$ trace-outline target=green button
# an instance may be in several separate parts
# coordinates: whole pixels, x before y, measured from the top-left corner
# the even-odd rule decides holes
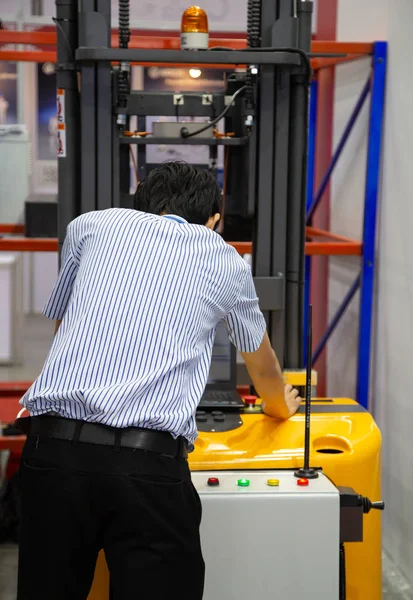
[[[238,485],[239,486],[244,487],[248,487],[250,485],[250,481],[247,479],[242,478],[244,479],[239,479],[237,483]]]

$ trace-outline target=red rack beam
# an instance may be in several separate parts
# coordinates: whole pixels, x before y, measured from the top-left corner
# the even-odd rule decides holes
[[[1,399],[5,397],[12,397],[12,396],[20,398],[29,388],[32,384],[32,382],[26,381],[0,381],[0,405],[2,401]]]
[[[23,449],[26,440],[26,436],[2,436],[0,439],[0,450],[8,450],[14,453],[21,453]],[[3,421],[6,423],[8,421]]]
[[[0,234],[5,234],[3,233],[10,234],[24,234],[25,229],[24,225],[14,224],[0,224]]]

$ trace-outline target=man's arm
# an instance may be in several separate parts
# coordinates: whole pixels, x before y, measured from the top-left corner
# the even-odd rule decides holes
[[[289,385],[285,386],[281,369],[277,358],[272,348],[266,329],[266,322],[260,309],[250,267],[249,266],[240,289],[237,302],[226,318],[230,340],[242,354],[252,381],[263,402],[263,409],[268,415],[281,419],[289,419],[297,410],[301,400],[298,396],[298,392]]]
[[[264,412],[270,416],[285,420],[295,414],[300,404],[301,399],[298,395],[298,391],[294,389],[289,385],[285,385],[282,372],[276,355],[272,347],[267,333],[265,333],[263,341],[259,347],[255,352],[241,353],[254,386],[262,400],[262,407]]]
[[[61,266],[57,281],[53,290],[43,310],[43,315],[56,321],[55,330],[55,336],[59,328],[69,302],[76,277],[78,269],[78,265],[72,250],[72,224],[69,224],[65,240],[63,245],[61,257]]]

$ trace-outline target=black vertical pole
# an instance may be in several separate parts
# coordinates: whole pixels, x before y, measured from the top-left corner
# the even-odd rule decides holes
[[[306,174],[306,165],[307,143],[306,136],[308,103],[307,99],[308,93],[307,79],[305,75],[292,76],[290,116],[289,181],[289,195],[287,229],[286,309],[286,367],[291,368],[301,368],[302,360],[303,305],[304,283],[305,222],[305,190],[304,185]]]
[[[297,11],[298,20],[299,24],[298,31],[298,44],[301,49],[308,53],[311,51],[312,29],[312,24],[313,2],[306,0],[298,0]]]
[[[306,338],[307,350],[306,381],[305,408],[305,425],[304,448],[304,464],[303,468],[299,469],[295,472],[295,476],[299,478],[315,479],[319,476],[317,471],[310,467],[310,437],[311,415],[311,408],[312,368],[312,306],[310,305],[308,309],[307,340]]]
[[[56,0],[57,61],[57,88],[63,91],[64,104],[59,125],[61,129],[61,149],[58,160],[58,228],[59,250],[62,245],[65,237],[67,225],[78,215],[79,208],[80,170],[79,133],[80,119],[78,86],[74,60],[78,39],[78,21],[77,0]]]
[[[306,390],[305,397],[306,405],[305,428],[304,460],[304,469],[308,470],[310,467],[310,430],[311,408],[311,398],[312,376],[312,306],[310,305],[308,309],[308,316],[307,339],[306,341],[307,345],[307,354],[306,377]]]
[[[256,196],[255,210],[256,214],[254,228],[253,251],[253,271],[255,277],[267,277],[271,276],[273,235],[272,224],[274,189],[274,163],[275,95],[275,68],[270,65],[262,65],[260,69],[259,90],[256,103],[257,107],[257,118],[255,128],[256,134],[253,141],[254,145],[250,150],[250,159],[256,161],[255,169],[249,172],[251,178],[255,176],[254,189]],[[261,0],[261,46],[271,46],[271,24],[276,20],[276,3],[272,0]],[[271,312],[264,312],[272,343],[282,364],[283,361],[283,337],[271,335]],[[282,231],[282,223],[279,227]]]
[[[96,63],[81,65],[80,128],[80,148],[82,173],[80,193],[80,212],[83,214],[97,209],[96,191],[97,167],[96,153],[97,133],[97,114],[96,75],[97,71]],[[96,46],[99,41],[103,48],[106,40],[100,36],[104,29],[97,29],[96,8],[96,0],[79,0],[79,47]]]
[[[112,158],[112,123],[113,117],[112,84],[111,63],[103,63],[96,66],[96,96],[97,108],[96,121],[97,125],[96,130],[97,141],[96,148],[96,209],[106,209],[111,208],[113,204],[112,191],[112,175],[113,171]],[[104,40],[107,48],[111,46],[111,0],[97,0],[96,10],[101,16],[105,27],[102,26],[102,34],[106,39]]]
[[[291,79],[290,121],[289,169],[288,215],[287,220],[287,258],[286,281],[286,327],[285,366],[292,368],[299,368],[302,364],[304,300],[304,265],[305,243],[307,154],[308,128],[308,110],[310,75],[309,63],[305,64],[303,59],[302,67],[293,73]],[[307,52],[311,39],[311,20],[309,10],[313,4],[308,2],[303,3],[299,2],[297,14],[301,17],[298,28],[298,40],[307,46],[301,49]],[[303,5],[305,5],[306,11],[302,12]]]
[[[271,340],[283,367],[287,366],[286,353],[286,338],[288,334],[286,327],[286,298],[285,294],[287,266],[287,220],[289,196],[289,155],[288,150],[290,143],[290,127],[291,68],[275,68],[275,93],[274,116],[274,141],[273,192],[272,201],[273,205],[272,224],[272,259],[271,276],[276,277],[282,274],[285,283],[283,301],[284,311],[273,311],[271,317]],[[271,27],[271,37],[268,44],[273,47],[295,47],[298,39],[298,21],[295,11],[295,0],[278,0],[276,19]]]

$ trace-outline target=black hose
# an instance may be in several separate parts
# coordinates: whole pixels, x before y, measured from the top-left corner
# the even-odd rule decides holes
[[[261,0],[248,0],[247,11],[247,44],[249,48],[259,47],[260,43],[261,25]]]
[[[256,48],[260,46],[261,22],[261,0],[248,0],[247,9],[247,44],[248,48]],[[253,85],[253,80],[251,71],[251,67],[248,67],[246,77],[246,84],[245,101],[247,112],[252,113],[254,110]]]
[[[130,6],[129,0],[119,0],[119,48],[128,48],[128,44],[130,39]]]
[[[339,580],[339,600],[346,600],[346,575],[345,552],[345,548],[343,542],[340,545],[340,557]]]
[[[127,49],[130,38],[130,4],[129,0],[119,0],[119,48]],[[129,92],[129,65],[126,63],[121,63],[118,75],[118,106],[126,109]]]

